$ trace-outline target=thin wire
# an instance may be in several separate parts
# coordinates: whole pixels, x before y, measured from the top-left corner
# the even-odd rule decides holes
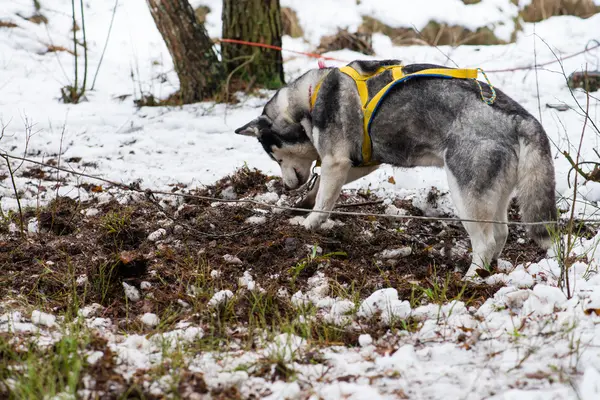
[[[349,61],[344,60],[313,53],[291,50],[269,44],[233,39],[217,39],[216,42],[220,42],[259,47],[294,53],[304,55],[309,57],[348,63]],[[581,54],[587,53],[600,47],[600,42],[593,46],[589,47],[590,41],[583,50],[558,59],[548,61],[543,63],[526,66],[512,68],[491,70],[487,70],[488,73],[497,73],[510,72],[522,70],[531,70],[535,68],[539,68],[572,58]]]
[[[270,204],[250,199],[238,199],[232,200],[198,195],[143,189],[136,183],[132,184],[126,184],[117,182],[98,176],[79,172],[56,166],[48,165],[38,161],[22,157],[0,152],[0,156],[31,163],[71,174],[96,180],[127,190],[145,194],[158,194],[168,196],[172,196],[224,203],[243,203],[283,210],[321,213],[331,215],[337,215],[386,218],[409,220],[421,220],[451,222],[466,222],[487,223],[503,225],[519,225],[524,226],[547,225],[557,225],[560,221],[543,221],[533,222],[511,221],[503,221],[472,219],[455,218],[400,215],[338,211],[309,210],[300,208]],[[600,220],[578,220],[578,222],[591,223],[600,223]]]

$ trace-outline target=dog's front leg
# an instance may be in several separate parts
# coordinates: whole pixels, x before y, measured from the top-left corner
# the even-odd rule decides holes
[[[350,160],[346,158],[341,159],[331,156],[323,157],[321,168],[321,178],[319,184],[315,207],[305,220],[303,224],[306,229],[315,229],[328,219],[328,212],[332,211],[339,196],[342,187],[346,182],[352,164]],[[314,212],[316,211],[325,211],[323,212]]]

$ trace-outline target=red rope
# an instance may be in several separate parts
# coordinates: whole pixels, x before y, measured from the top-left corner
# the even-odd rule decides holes
[[[259,47],[282,51],[285,51],[303,55],[314,58],[348,63],[349,61],[337,59],[332,57],[329,57],[314,53],[304,52],[285,49],[281,47],[268,44],[234,39],[217,39],[218,42],[246,45],[254,47]],[[564,57],[560,60],[553,60],[539,64],[521,67],[510,68],[506,69],[488,70],[485,72],[490,73],[496,73],[511,72],[521,70],[528,70],[545,66],[561,61],[572,58],[600,47],[600,43],[576,53]]]
[[[334,61],[345,62],[349,62],[347,61],[329,57],[314,53],[304,52],[285,49],[281,47],[268,44],[247,41],[234,39],[216,39],[220,42],[237,44],[246,45],[254,47],[259,47],[276,50],[290,52],[303,55],[314,58]]]

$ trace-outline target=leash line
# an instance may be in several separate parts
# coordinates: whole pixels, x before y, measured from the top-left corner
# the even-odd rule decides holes
[[[343,60],[342,60],[331,57],[325,56],[315,53],[305,52],[287,49],[277,46],[264,43],[233,39],[224,39],[217,39],[216,42],[230,43],[235,44],[246,45],[252,47],[257,47],[275,50],[284,51],[307,56],[312,58],[316,58],[326,60],[342,62],[348,62]]]
[[[306,213],[313,212],[322,213],[330,215],[339,215],[365,217],[388,218],[404,220],[418,220],[452,222],[465,222],[488,223],[502,225],[519,225],[524,226],[547,225],[558,225],[560,221],[542,221],[534,222],[485,220],[473,219],[467,219],[448,217],[437,217],[367,213],[334,210],[330,211],[312,210],[300,208],[266,203],[251,199],[238,199],[232,200],[213,197],[189,194],[146,189],[141,188],[138,183],[126,184],[110,180],[102,177],[60,167],[46,164],[39,161],[6,153],[0,153],[0,157],[12,159],[30,163],[42,166],[59,171],[100,181],[122,189],[139,193],[149,196],[158,194],[166,196],[171,196],[201,200],[222,203],[243,203],[270,208],[291,211],[300,211]],[[595,224],[600,224],[600,220],[584,219],[577,222]]]
[[[233,39],[227,39],[224,38],[220,39],[216,39],[215,42],[231,43],[234,44],[245,45],[253,47],[258,47],[294,53],[304,55],[313,58],[349,63],[350,61],[340,59],[321,55],[314,53],[298,51],[287,49],[277,46],[264,43]],[[583,50],[563,57],[559,60],[555,59],[542,63],[519,67],[502,69],[490,70],[486,71],[489,73],[501,73],[518,71],[523,70],[530,70],[536,68],[542,67],[556,63],[560,61],[566,60],[591,51],[600,47],[600,42],[595,45],[590,47],[586,46]]]

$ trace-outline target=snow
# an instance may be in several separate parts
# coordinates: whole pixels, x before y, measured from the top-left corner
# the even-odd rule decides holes
[[[244,271],[244,272],[242,277],[238,278],[238,282],[239,286],[247,289],[250,291],[254,291],[255,289],[259,289],[260,291],[260,288],[256,283],[253,278],[249,270]]]
[[[125,295],[130,301],[135,302],[140,301],[141,297],[139,290],[134,286],[130,285],[125,282],[121,282],[124,289]]]
[[[385,289],[381,289],[375,292],[362,302],[359,308],[357,315],[367,318],[370,318],[379,313],[381,313],[382,319],[384,323],[389,324],[395,319],[399,320],[404,319],[409,315],[411,308],[408,301],[402,301],[398,299],[398,293],[396,289],[392,288],[387,288]]]
[[[154,327],[158,325],[160,321],[159,317],[156,314],[152,313],[144,313],[140,318],[141,322],[145,325],[149,327]]]
[[[571,299],[558,286],[562,271],[552,250],[541,261],[523,260],[516,266],[499,263],[501,272],[485,279],[488,284],[502,283],[504,287],[477,309],[459,301],[413,307],[392,288],[383,288],[360,300],[332,297],[328,277],[318,271],[305,290],[294,293],[291,298],[295,306],[314,305],[320,318],[337,325],[380,324],[411,318],[420,323],[414,332],[395,332],[379,338],[364,334],[358,336],[359,347],[331,346],[318,349],[327,365],[298,364],[297,356],[311,346],[301,337],[282,333],[254,351],[201,352],[192,356],[190,370],[203,373],[209,387],[236,385],[244,397],[295,398],[310,390],[314,398],[407,398],[523,399],[600,399],[600,253],[600,233],[588,239],[577,238],[570,255],[578,257],[568,273],[571,284]],[[140,179],[142,187],[170,190],[169,184],[182,183],[192,187],[211,183],[245,164],[271,175],[279,175],[279,167],[269,159],[255,139],[236,136],[232,131],[258,115],[272,92],[264,92],[266,97],[243,97],[237,105],[200,103],[178,107],[135,108],[133,101],[142,92],[164,99],[179,86],[171,58],[143,0],[119,1],[113,30],[94,89],[80,105],[64,104],[58,100],[60,88],[73,81],[73,57],[65,52],[44,54],[49,43],[70,48],[70,4],[62,0],[43,0],[42,11],[49,19],[48,25],[36,25],[16,15],[33,13],[32,1],[17,0],[3,3],[0,19],[17,23],[17,29],[0,28],[0,120],[7,125],[0,146],[14,154],[24,154],[26,126],[34,125],[26,155],[35,159],[82,157],[82,162],[61,161],[64,166],[128,184]],[[586,104],[585,94],[578,90],[571,96],[557,63],[538,69],[538,84],[532,71],[492,72],[546,61],[582,50],[589,40],[597,36],[600,16],[584,19],[561,15],[536,24],[524,24],[516,43],[501,46],[423,47],[394,47],[388,37],[377,33],[372,39],[377,58],[397,58],[406,63],[423,62],[484,68],[492,82],[541,120],[551,140],[556,170],[557,193],[564,195],[559,208],[571,208],[573,173],[569,179],[570,164],[559,154],[566,150],[574,154],[584,121],[574,100]],[[487,25],[503,40],[512,32],[517,7],[507,0],[485,0],[470,6],[459,0],[424,0],[417,6],[392,0],[281,0],[281,4],[296,10],[308,40],[283,38],[286,49],[313,50],[323,35],[335,33],[338,26],[356,30],[365,16],[372,16],[391,26],[423,28],[429,21],[460,25],[473,30]],[[126,379],[163,361],[162,344],[191,343],[205,334],[201,327],[191,325],[148,337],[140,335],[123,336],[109,318],[102,317],[104,308],[96,303],[79,311],[87,326],[105,336]],[[444,172],[430,168],[398,169],[382,166],[377,172],[346,186],[351,189],[367,188],[384,197],[410,200],[427,215],[455,214]],[[48,344],[59,320],[53,315],[35,309],[29,321],[21,312],[2,307],[0,332],[19,333]],[[96,1],[85,4],[90,70],[95,72],[100,60],[114,1]],[[271,356],[289,363],[299,378],[292,382],[268,382],[237,368],[257,362]],[[600,184],[579,182],[575,210],[578,217],[597,218]],[[55,197],[55,191],[40,192],[35,181],[18,173],[14,179],[23,193],[23,207],[46,203]],[[101,204],[120,194],[115,188],[93,196],[77,189],[78,180],[60,172],[66,181],[57,192],[84,200],[96,195]],[[317,64],[314,60],[284,52],[286,80],[291,80]],[[565,73],[598,67],[599,50],[563,60]],[[211,8],[206,25],[211,37],[221,36],[220,1],[194,0],[193,5],[208,4]],[[589,129],[582,141],[582,160],[597,160],[598,137]],[[10,183],[0,180],[0,206],[3,211],[17,207]],[[343,49],[326,55],[347,61],[373,58]],[[214,308],[235,296],[232,290],[217,291],[207,305]],[[138,288],[123,282],[124,294],[134,303],[142,298]],[[252,199],[281,205],[284,199],[272,191]],[[238,283],[249,290],[261,287],[246,270]],[[590,98],[590,116],[598,122],[600,102]],[[386,214],[403,215],[407,211],[386,202]],[[146,313],[141,320],[150,327],[158,324],[158,316]],[[571,108],[563,113],[544,106],[549,103],[564,103]],[[149,236],[158,241],[167,235],[166,225]],[[248,218],[247,223],[264,224],[265,214]],[[34,218],[26,223],[31,234],[40,229]],[[86,354],[89,363],[98,362],[102,352]],[[241,265],[239,258],[226,254],[224,261]],[[220,194],[230,199],[237,196],[231,187]],[[158,393],[169,380],[162,380],[152,387]],[[92,219],[99,210],[90,208],[85,215]],[[433,187],[437,196],[435,203],[428,200]],[[8,225],[9,232],[19,231],[15,224]],[[211,278],[218,279],[220,271],[212,270]],[[328,66],[345,64],[328,60]]]
[[[47,327],[51,327],[55,325],[56,323],[56,318],[54,315],[39,311],[40,310],[34,310],[31,315],[31,322],[37,325],[42,325]]]
[[[212,298],[209,300],[208,305],[210,307],[215,307],[226,302],[229,299],[233,297],[233,292],[229,290],[223,290],[214,294]]]
[[[373,338],[368,334],[361,334],[359,337],[359,343],[361,347],[365,347],[371,345],[373,342]]]

